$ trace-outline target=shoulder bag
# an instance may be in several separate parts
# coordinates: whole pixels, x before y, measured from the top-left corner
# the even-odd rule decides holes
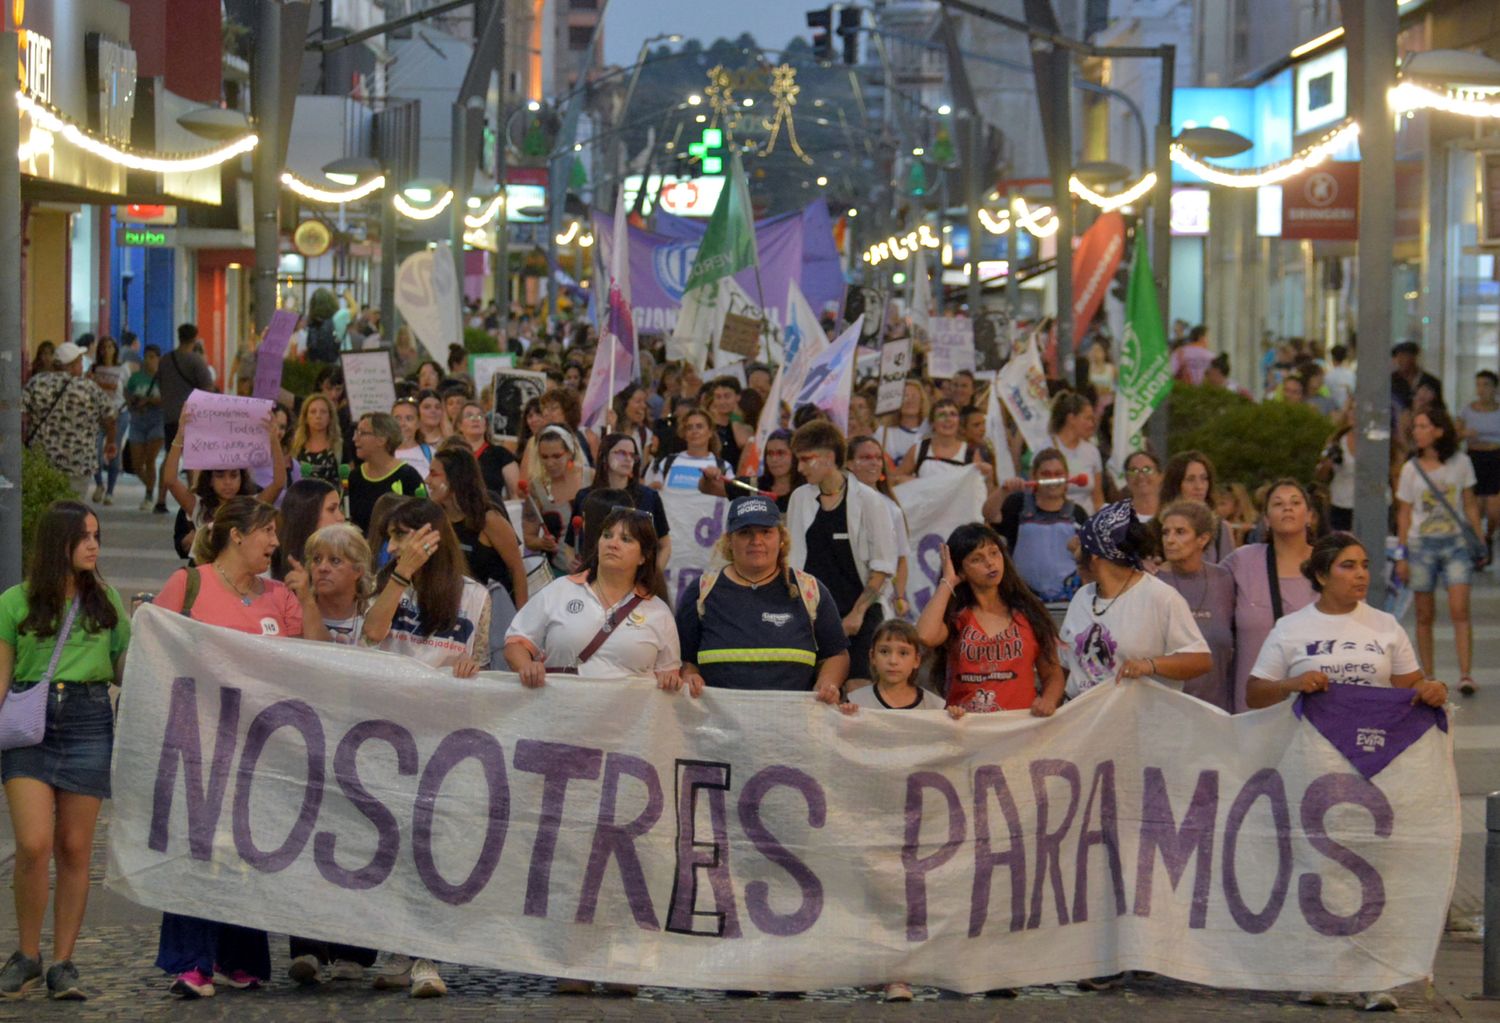
[[[71,602],[57,637],[49,664],[38,683],[19,693],[14,690],[14,682],[0,706],[0,750],[17,749],[36,745],[42,742],[45,734],[46,711],[49,685],[56,671],[62,651],[75,621],[80,601],[75,597]]]

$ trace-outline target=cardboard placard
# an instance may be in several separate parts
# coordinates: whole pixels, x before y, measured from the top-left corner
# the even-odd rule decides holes
[[[395,402],[395,393],[389,352],[386,348],[340,353],[345,385],[345,391],[351,417],[356,421],[366,413],[389,413]]]
[[[880,351],[879,390],[875,412],[879,415],[899,412],[904,394],[905,383],[911,368],[911,339],[887,341]]]
[[[761,326],[758,319],[734,313],[726,313],[719,344],[721,350],[747,358],[755,358],[759,355]]]
[[[185,402],[184,411],[189,418],[183,431],[182,468],[190,470],[253,468],[270,464],[271,452],[265,425],[274,403],[266,399],[219,394],[195,389]]]

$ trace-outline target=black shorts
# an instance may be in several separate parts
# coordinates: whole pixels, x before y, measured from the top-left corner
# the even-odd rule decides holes
[[[869,657],[874,635],[884,616],[883,608],[878,604],[872,604],[867,611],[860,629],[855,635],[849,637],[849,647],[850,663],[848,679],[873,680],[870,671]]]
[[[1500,495],[1500,449],[1495,450],[1471,451],[1469,455],[1476,477],[1475,495],[1482,497]]]

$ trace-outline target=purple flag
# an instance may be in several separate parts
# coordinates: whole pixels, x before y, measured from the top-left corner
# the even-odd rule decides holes
[[[256,369],[252,397],[275,400],[279,395],[285,353],[299,318],[298,314],[292,310],[278,309],[273,314],[261,342],[256,351]]]
[[[1335,684],[1324,693],[1299,695],[1294,707],[1295,714],[1311,723],[1368,781],[1435,725],[1446,733],[1448,725],[1445,710],[1414,701],[1411,689]]]
[[[778,325],[789,281],[797,281],[817,314],[832,305],[842,308],[845,285],[828,215],[822,203],[814,203],[806,209],[757,222],[756,238],[760,261],[759,286],[753,268],[739,272],[733,279],[754,301],[764,302],[766,315]],[[630,302],[637,331],[669,333],[676,321],[686,281],[707,223],[657,212],[658,233],[628,226]],[[614,224],[611,215],[595,210],[593,220],[599,253],[613,252]]]

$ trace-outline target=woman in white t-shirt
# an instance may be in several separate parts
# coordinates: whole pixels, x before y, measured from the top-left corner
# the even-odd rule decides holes
[[[392,408],[391,413],[401,430],[403,440],[394,453],[397,460],[413,467],[425,479],[429,473],[433,447],[420,437],[420,424],[417,400],[413,397],[398,398]]]
[[[1337,531],[1318,540],[1302,570],[1319,596],[1313,603],[1278,620],[1258,654],[1247,685],[1247,702],[1251,708],[1270,706],[1294,694],[1324,692],[1333,684],[1412,688],[1423,702],[1435,707],[1445,704],[1448,690],[1443,683],[1429,680],[1421,669],[1406,632],[1394,616],[1364,603],[1370,579],[1368,554],[1353,534]]]
[[[618,506],[604,518],[597,545],[580,573],[555,580],[518,612],[506,635],[505,658],[527,687],[543,686],[546,672],[576,674],[585,678],[618,680],[630,677],[655,677],[661,689],[680,689],[680,646],[672,610],[664,599],[665,587],[657,561],[658,542],[650,512]]]
[[[1155,546],[1148,526],[1137,519],[1131,503],[1127,500],[1105,506],[1079,528],[1080,571],[1094,580],[1073,595],[1060,632],[1064,666],[1069,670],[1066,692],[1072,698],[1099,684],[1148,676],[1180,689],[1183,682],[1208,672],[1212,666],[1210,650],[1185,599],[1177,591],[1144,570],[1144,559]]]
[[[722,455],[722,443],[714,423],[708,413],[700,409],[694,409],[683,414],[678,420],[677,431],[685,446],[683,450],[658,459],[647,478],[647,484],[657,489],[701,491],[725,497],[724,482],[735,479],[735,468]]]
[[[1103,472],[1103,459],[1098,447],[1091,441],[1097,426],[1097,416],[1093,403],[1077,392],[1063,391],[1054,399],[1051,409],[1049,428],[1053,445],[1064,453],[1071,475],[1087,477],[1083,484],[1069,482],[1067,497],[1088,514],[1092,514],[1104,505]]]
[[[1468,455],[1458,451],[1458,434],[1450,414],[1439,405],[1415,413],[1411,427],[1417,453],[1402,466],[1396,490],[1398,548],[1397,577],[1413,590],[1417,624],[1417,647],[1423,668],[1431,675],[1434,669],[1435,590],[1440,583],[1446,588],[1457,651],[1461,693],[1468,697],[1478,690],[1472,675],[1472,630],[1470,618],[1470,588],[1475,565],[1464,532],[1476,538],[1483,536],[1475,487],[1477,478]]]
[[[909,379],[905,382],[901,406],[898,411],[886,417],[886,424],[880,427],[876,435],[890,462],[887,468],[893,470],[901,464],[906,454],[928,436],[930,431],[928,421],[929,403],[926,391],[919,380]]]

